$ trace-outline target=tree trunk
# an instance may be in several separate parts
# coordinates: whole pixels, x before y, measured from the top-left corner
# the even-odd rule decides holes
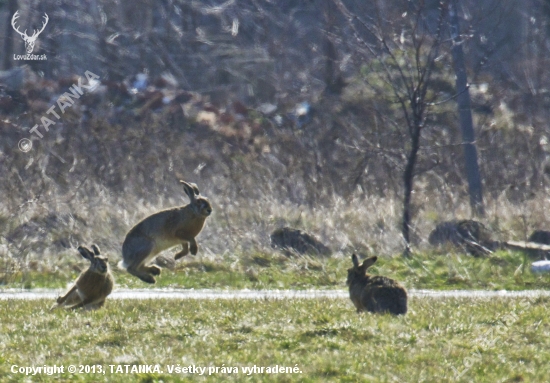
[[[330,36],[334,32],[336,19],[336,11],[332,0],[325,0],[323,12],[325,27],[325,36],[323,36],[323,46],[325,57],[325,92],[332,94],[340,94],[345,84],[342,74],[341,74],[337,64],[338,57],[336,48]]]
[[[449,11],[451,36],[453,41],[452,54],[456,79],[457,99],[459,118],[462,134],[465,162],[465,168],[469,187],[470,201],[471,208],[475,215],[484,216],[484,209],[481,178],[478,165],[477,150],[475,144],[475,136],[472,118],[470,96],[467,81],[467,77],[462,46],[462,38],[460,34],[459,22],[456,4],[456,0],[449,1]]]
[[[411,148],[407,157],[407,162],[405,168],[403,181],[404,181],[403,219],[402,224],[402,233],[405,243],[405,248],[404,255],[409,256],[411,252],[410,243],[410,226],[412,214],[411,209],[411,201],[413,189],[414,173],[414,168],[416,163],[420,142],[421,126],[419,121],[415,121],[411,131]]]

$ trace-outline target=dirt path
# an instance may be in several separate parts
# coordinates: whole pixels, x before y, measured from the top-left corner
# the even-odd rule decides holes
[[[318,299],[322,298],[337,299],[349,298],[347,290],[220,290],[152,289],[116,289],[109,298],[114,299]],[[550,291],[542,290],[509,291],[459,290],[442,291],[430,290],[409,290],[409,296],[414,299],[421,298],[430,298],[434,299],[451,298],[488,299],[501,298],[550,297]],[[22,290],[12,289],[0,290],[0,301],[9,299],[20,300],[55,299],[64,290],[44,289]]]

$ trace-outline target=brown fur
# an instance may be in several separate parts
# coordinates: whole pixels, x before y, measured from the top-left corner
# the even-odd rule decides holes
[[[114,284],[114,280],[110,271],[107,257],[100,256],[100,250],[96,245],[92,245],[93,252],[82,246],[77,249],[85,259],[90,260],[91,264],[89,268],[80,274],[78,278],[66,294],[58,298],[52,309],[63,306],[72,309],[82,308],[87,309],[96,309],[102,307],[106,298],[112,291]]]
[[[182,250],[174,256],[176,260],[190,253],[194,255],[198,253],[198,246],[195,238],[201,231],[207,217],[213,212],[209,200],[199,195],[199,191],[196,185],[181,181],[186,193],[190,199],[190,203],[184,206],[164,210],[147,217],[133,227],[127,234],[122,247],[123,261],[122,265],[127,271],[148,283],[156,283],[154,275],[159,275],[161,271],[160,267],[150,264],[157,254],[178,244],[182,244]]]
[[[382,276],[375,276],[371,275],[366,272],[369,267],[376,262],[377,257],[373,257],[367,258],[360,266],[356,255],[352,254],[353,267],[348,270],[347,284],[349,287],[350,297],[358,312],[367,311],[375,313],[382,312],[388,312],[395,315],[406,314],[407,310],[407,292],[399,283],[389,278]]]

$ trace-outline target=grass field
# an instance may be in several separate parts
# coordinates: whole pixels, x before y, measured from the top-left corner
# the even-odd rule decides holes
[[[255,253],[229,256],[205,257],[207,256],[187,257],[176,263],[175,271],[164,269],[155,286],[146,284],[125,272],[119,271],[113,261],[112,267],[118,286],[128,288],[171,287],[190,288],[309,289],[313,288],[332,289],[345,289],[346,269],[352,266],[349,256],[341,254],[330,258],[288,257],[274,253]],[[499,290],[550,289],[550,275],[535,275],[530,272],[531,260],[516,252],[500,251],[488,258],[475,258],[462,254],[453,254],[419,253],[408,259],[399,256],[389,257],[382,256],[369,271],[374,274],[386,275],[399,280],[408,288],[425,289],[480,289]],[[25,269],[0,275],[0,288],[63,288],[78,276],[79,271],[87,267],[88,263],[84,260],[70,255],[64,258],[63,266],[34,271]]]
[[[104,308],[94,312],[47,311],[54,301],[0,301],[0,382],[88,381],[123,382],[233,381],[266,382],[539,382],[550,381],[550,325],[546,313],[549,299],[500,299],[486,300],[413,298],[410,302],[408,315],[400,317],[356,313],[349,299],[284,300],[108,300]],[[341,251],[328,258],[287,257],[265,247],[265,251],[204,252],[177,262],[174,270],[164,269],[153,287],[116,268],[117,256],[110,258],[117,288],[151,288],[156,287],[224,289],[345,289],[346,270],[351,266],[349,251]],[[532,260],[518,252],[500,251],[487,258],[477,258],[444,250],[417,252],[412,258],[379,254],[379,261],[368,271],[397,279],[408,288],[446,290],[456,289],[505,290],[550,289],[550,275],[534,275],[529,269]],[[68,250],[46,259],[24,258],[19,268],[17,258],[0,258],[0,288],[66,288],[89,263]],[[64,372],[51,375],[24,375],[25,367],[64,366]],[[272,373],[273,368],[285,367],[285,373]],[[77,366],[77,373],[68,372],[69,365]],[[186,371],[190,366],[195,368],[193,373]]]
[[[548,299],[455,300],[411,299],[407,316],[356,314],[348,299],[302,300],[268,300],[108,301],[104,309],[93,312],[48,311],[51,301],[0,301],[0,382],[46,381],[173,382],[181,381],[322,382],[326,381],[371,382],[539,382],[550,381],[550,326],[547,313]],[[69,373],[29,376],[13,371],[24,366],[96,365],[96,373]],[[246,373],[243,368],[255,366],[265,368],[279,366],[296,368],[295,373]],[[159,365],[159,370],[146,373],[131,373],[133,365]],[[205,368],[203,375],[171,370],[171,366]]]

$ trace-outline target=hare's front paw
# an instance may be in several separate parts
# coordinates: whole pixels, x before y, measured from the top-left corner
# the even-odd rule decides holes
[[[184,243],[183,245],[182,243],[182,250],[175,255],[175,260],[177,260],[181,258],[189,253],[189,247],[188,243]]]
[[[155,276],[157,276],[161,274],[161,268],[155,265],[151,265],[150,267],[149,265],[148,272],[151,274]]]

